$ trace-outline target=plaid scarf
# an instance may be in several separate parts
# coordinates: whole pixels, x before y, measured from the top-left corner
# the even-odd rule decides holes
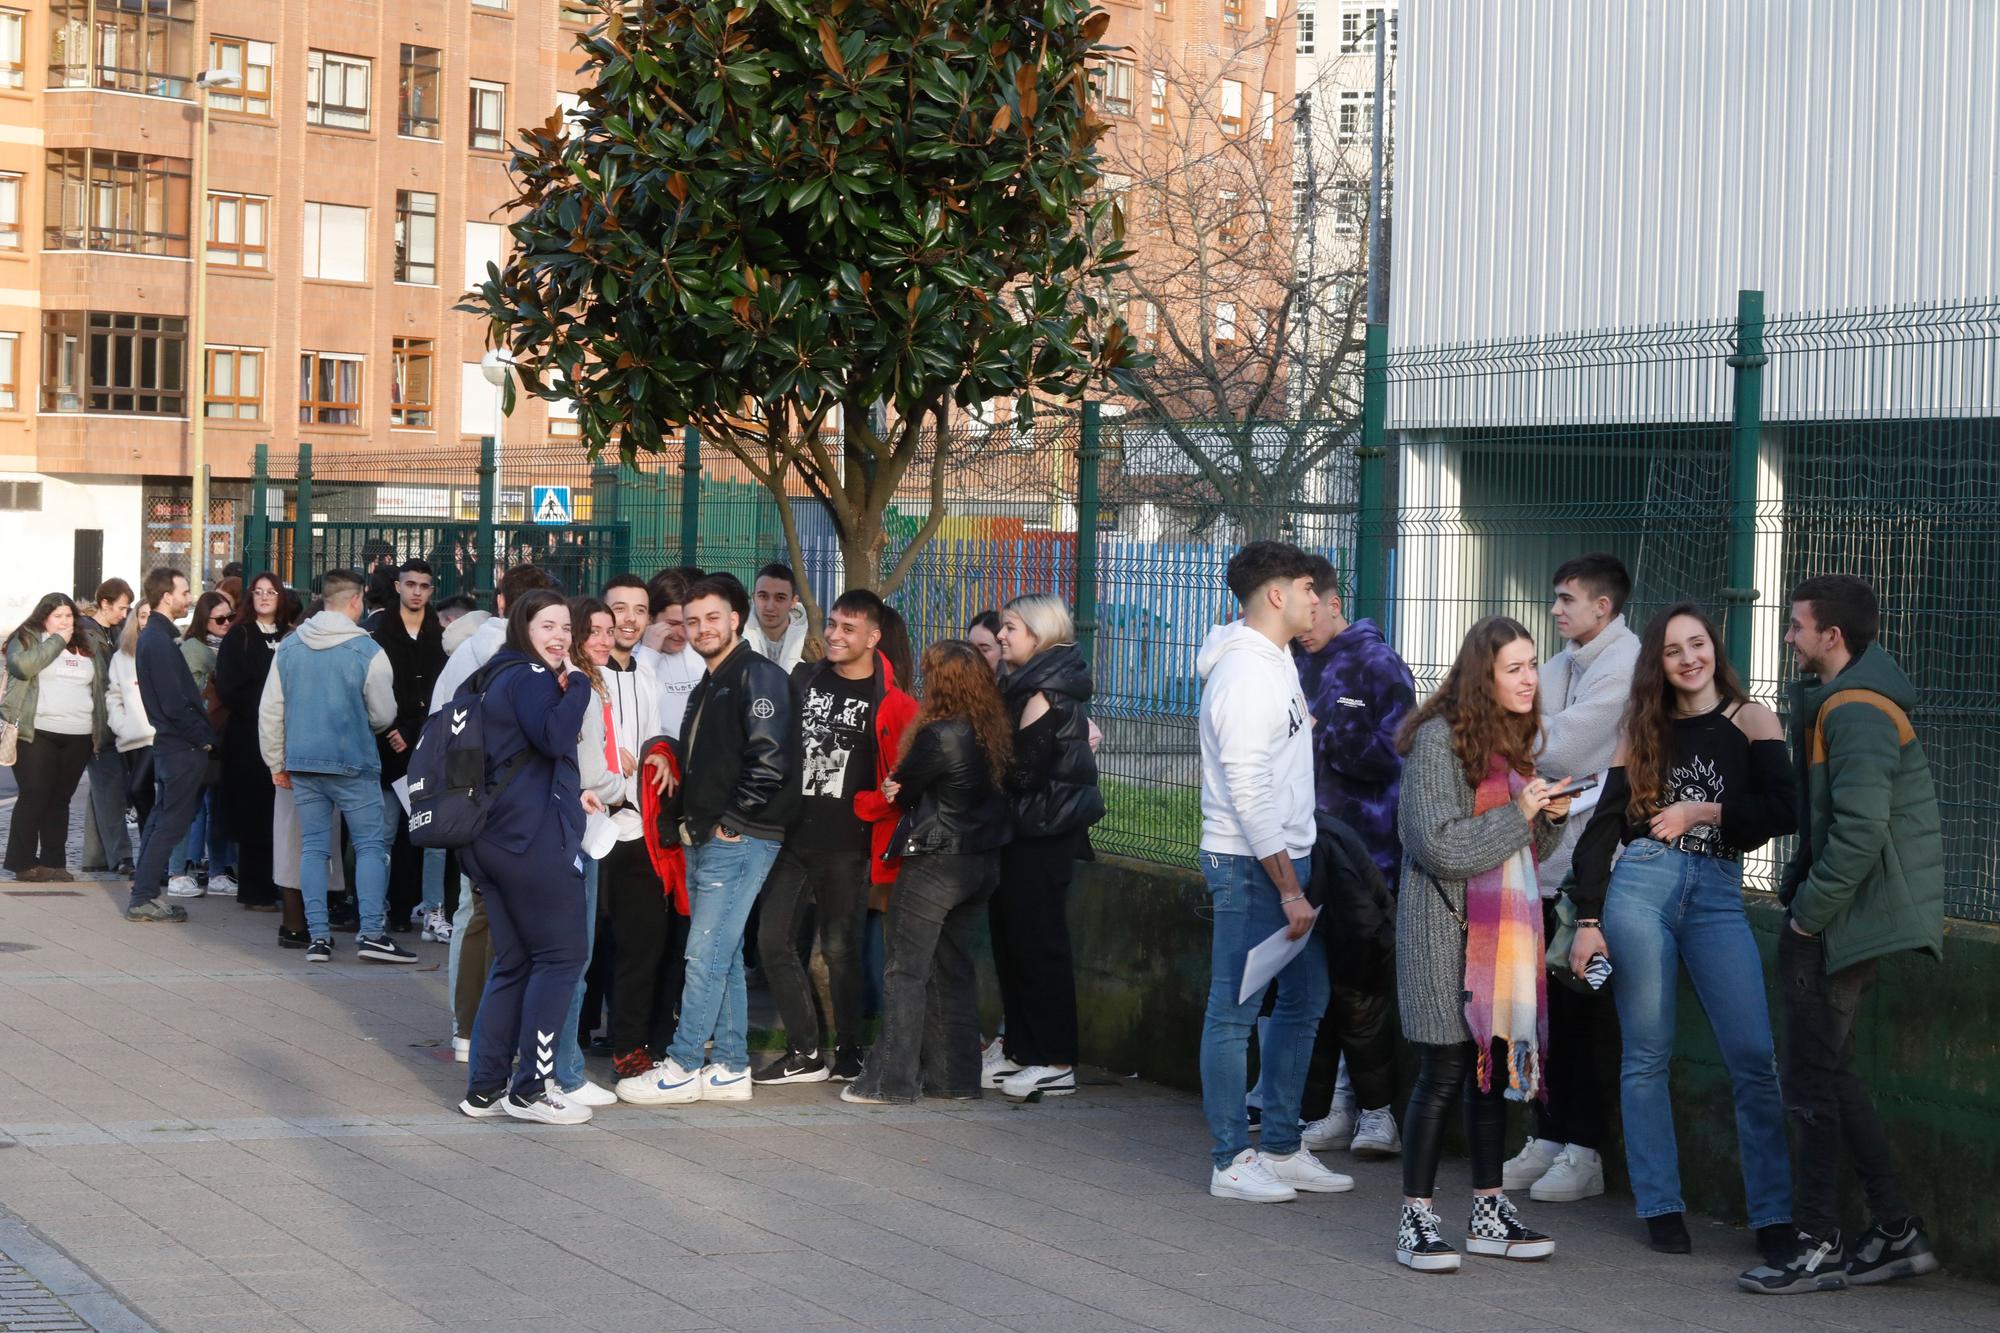
[[[1466,887],[1465,1016],[1476,1047],[1479,1089],[1492,1090],[1492,1047],[1496,1038],[1504,1045],[1510,1099],[1525,1101],[1543,1096],[1541,1054],[1547,1044],[1545,945],[1535,857],[1527,845],[1498,865],[1471,878]],[[1482,816],[1515,800],[1525,780],[1496,755],[1488,774],[1475,791],[1475,816]]]

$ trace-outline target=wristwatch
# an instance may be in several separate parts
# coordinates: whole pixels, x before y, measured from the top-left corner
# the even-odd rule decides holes
[[[740,832],[725,823],[719,822],[716,826],[718,835],[728,839],[738,839],[742,836]]]

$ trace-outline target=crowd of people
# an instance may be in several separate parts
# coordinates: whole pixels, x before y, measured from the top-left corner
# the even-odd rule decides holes
[[[215,895],[279,917],[276,944],[327,964],[342,931],[363,963],[417,962],[401,934],[448,945],[453,1053],[468,1066],[463,1114],[578,1125],[602,1107],[749,1100],[757,1087],[838,1081],[844,1102],[872,1105],[1000,1093],[1025,1102],[1075,1092],[1081,1049],[1067,898],[1102,814],[1091,669],[1061,598],[1022,595],[916,654],[903,618],[871,590],[845,591],[810,625],[793,570],[771,563],[750,581],[689,567],[615,576],[580,596],[541,564],[508,568],[487,611],[467,594],[440,601],[431,565],[382,555],[371,570],[323,573],[309,603],[272,573],[234,570],[197,599],[177,569],[103,583],[89,609],[51,592],[8,638],[0,747],[20,785],[4,863],[21,882],[64,882],[70,800],[89,774],[83,868],[131,874],[130,922],[186,922],[182,899]],[[1511,1196],[1558,1204],[1604,1193],[1605,1047],[1616,1045],[1625,1158],[1639,1215],[1656,1250],[1690,1253],[1668,1081],[1682,971],[1709,1015],[1733,1091],[1746,1208],[1763,1261],[1738,1279],[1751,1292],[1794,1293],[1924,1274],[1937,1264],[1852,1057],[1855,1008],[1884,955],[1942,952],[1942,861],[1936,793],[1908,719],[1913,687],[1879,643],[1875,595],[1850,576],[1814,577],[1792,592],[1787,638],[1799,669],[1785,725],[1745,692],[1704,609],[1684,602],[1628,628],[1629,573],[1612,555],[1583,555],[1553,571],[1553,619],[1564,648],[1544,664],[1527,627],[1499,615],[1478,622],[1427,699],[1375,623],[1346,619],[1331,563],[1267,540],[1243,547],[1227,570],[1240,611],[1200,648],[1201,864],[1213,917],[1212,976],[1199,1054],[1214,1196],[1264,1203],[1353,1188],[1318,1152],[1403,1160],[1395,1257],[1416,1272],[1457,1271],[1461,1255],[1433,1200],[1447,1119],[1462,1115],[1474,1186],[1463,1250],[1504,1259],[1546,1259],[1556,1242],[1524,1221]],[[1783,880],[1783,1042],[1776,1041],[1741,885],[1745,854],[1797,832]],[[770,986],[786,1049],[753,1066],[746,991],[753,966]],[[1004,1019],[989,1041],[979,1028],[975,951],[985,914]],[[1844,1153],[1859,1168],[1872,1221],[1856,1236],[1843,1231],[1835,1183]],[[1417,1073],[1399,1118],[1395,1101],[1398,1021]],[[1528,1142],[1507,1157],[1507,1102],[1533,1108]],[[589,1051],[609,1056],[609,1078],[589,1077]]]

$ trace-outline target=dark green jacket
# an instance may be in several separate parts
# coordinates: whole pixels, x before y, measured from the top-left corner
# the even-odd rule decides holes
[[[1917,693],[1908,677],[1879,645],[1872,645],[1831,682],[1803,676],[1791,686],[1789,724],[1802,801],[1799,845],[1786,871],[1780,895],[1801,929],[1823,936],[1829,973],[1887,954],[1911,950],[1942,957],[1944,878],[1940,813],[1928,761],[1906,718]],[[1870,696],[1881,696],[1902,712],[1891,712]],[[1871,693],[1836,699],[1850,690]]]

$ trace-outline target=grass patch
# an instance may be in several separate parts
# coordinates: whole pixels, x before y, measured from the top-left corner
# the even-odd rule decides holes
[[[1165,788],[1144,786],[1108,779],[1099,779],[1106,806],[1106,817],[1091,830],[1092,844],[1099,852],[1173,864],[1191,864],[1199,846],[1201,823],[1199,790],[1182,787]]]

